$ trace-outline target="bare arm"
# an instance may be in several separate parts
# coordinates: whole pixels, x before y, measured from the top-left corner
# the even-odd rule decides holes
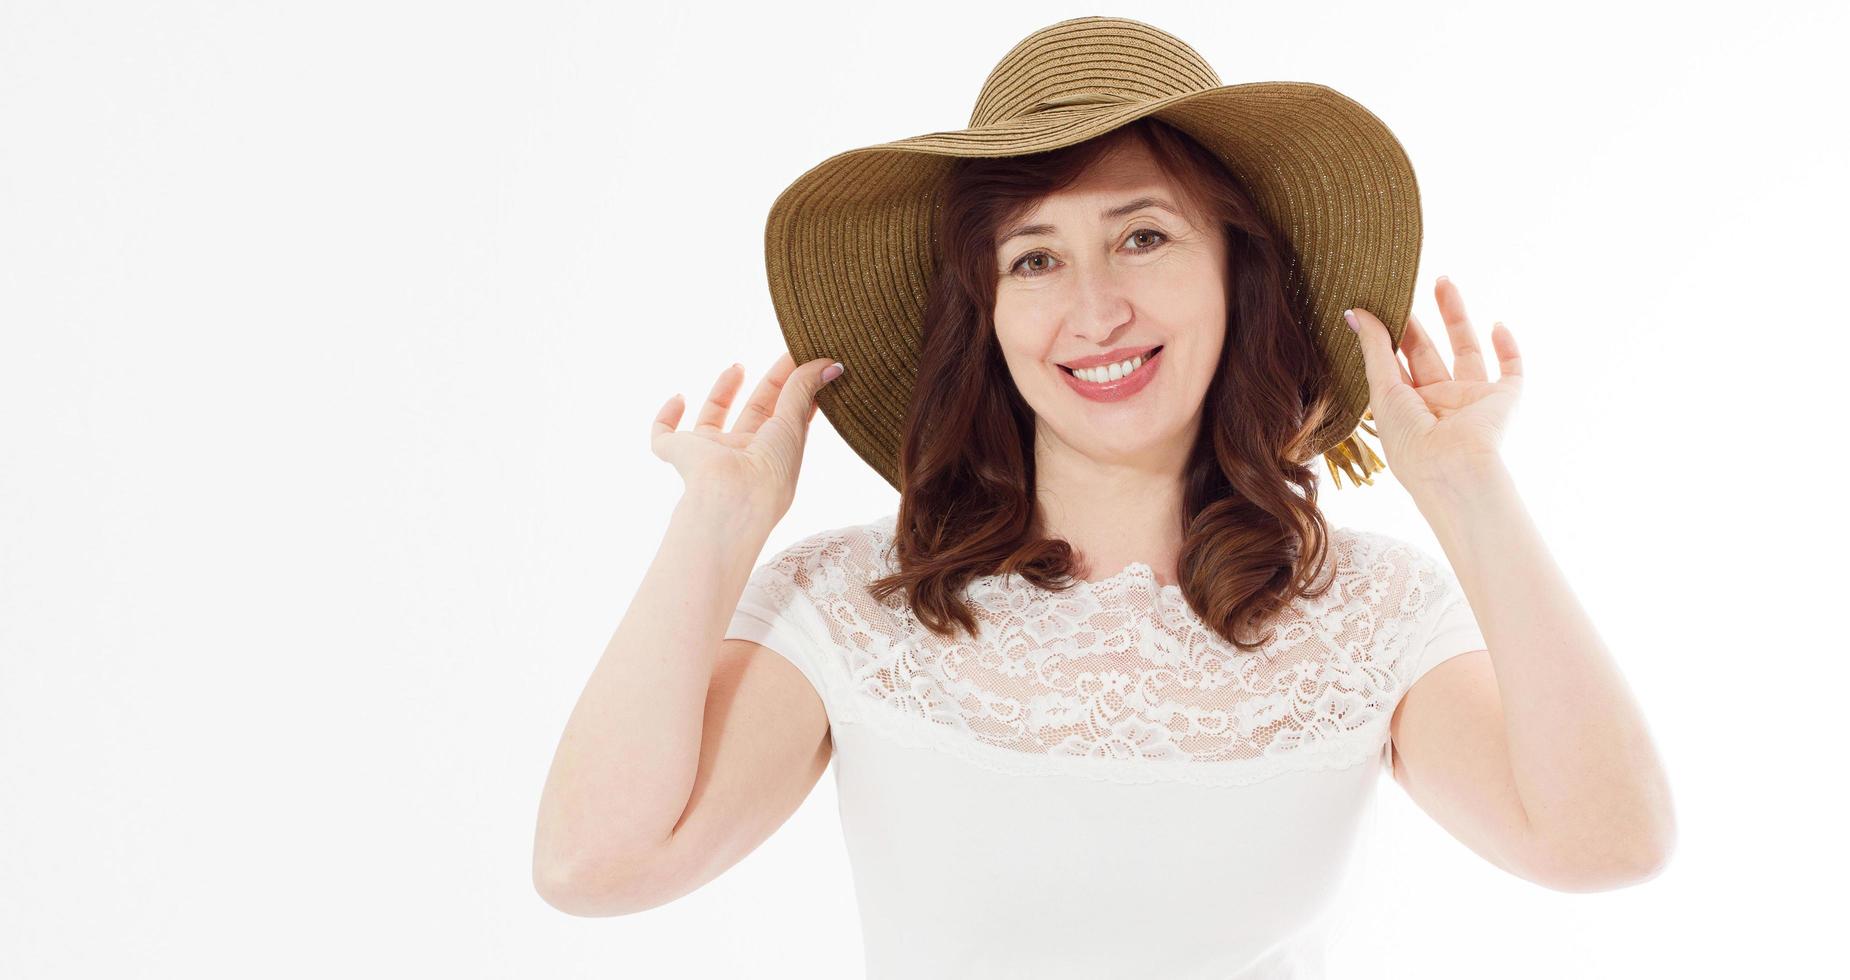
[[[1409,315],[1398,352],[1385,323],[1364,309],[1352,311],[1369,378],[1370,403],[1390,465],[1432,528],[1453,568],[1487,643],[1486,655],[1467,654],[1463,665],[1443,665],[1407,693],[1399,746],[1416,799],[1460,839],[1527,869],[1525,876],[1562,891],[1602,890],[1645,881],[1662,871],[1675,847],[1676,829],[1672,790],[1643,713],[1620,668],[1555,562],[1521,499],[1498,446],[1523,386],[1522,359],[1512,332],[1500,322],[1490,335],[1501,373],[1492,383],[1479,341],[1457,286],[1442,277],[1435,289],[1453,356],[1449,371],[1436,341]],[[1506,747],[1491,752],[1492,738]]]
[[[678,395],[665,404],[652,422],[651,451],[678,469],[686,489],[636,593],[568,719],[542,792],[533,856],[533,878],[542,895],[572,895],[585,880],[617,881],[659,873],[660,856],[686,812],[699,774],[706,706],[727,628],[767,538],[793,500],[804,442],[829,359],[820,357],[797,368],[785,352],[759,385],[730,432],[723,425],[743,375],[737,364],[721,374],[691,430],[676,430],[682,413]]]
[[[607,867],[621,855],[649,853],[669,837],[690,798],[700,754],[704,706],[726,628],[769,533],[754,518],[722,500],[689,495],[677,503],[658,551],[567,721],[543,790],[534,853],[536,880],[565,880],[584,867]]]
[[[1464,756],[1480,752],[1470,737],[1454,739],[1445,749],[1407,748],[1408,767],[1433,789],[1457,786],[1439,806],[1461,811],[1490,788],[1502,804],[1519,804],[1542,883],[1562,891],[1606,890],[1645,881],[1661,872],[1674,848],[1676,833],[1672,791],[1640,705],[1525,509],[1508,470],[1498,466],[1450,485],[1421,485],[1414,496],[1447,553],[1484,631],[1489,669],[1477,668],[1473,696],[1445,703],[1435,697],[1408,709],[1410,728],[1457,729],[1465,712],[1500,726],[1497,739],[1507,745],[1507,759],[1481,787],[1462,782]]]

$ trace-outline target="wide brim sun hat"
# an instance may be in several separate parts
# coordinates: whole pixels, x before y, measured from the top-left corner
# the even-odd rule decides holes
[[[1362,349],[1341,315],[1348,307],[1366,308],[1386,323],[1396,350],[1411,307],[1421,243],[1421,219],[1415,174],[1399,141],[1381,120],[1355,101],[1320,83],[1272,81],[1225,85],[1199,53],[1169,33],[1133,19],[1094,16],[1064,20],[1028,35],[1004,56],[985,81],[966,129],[936,132],[839,152],[807,171],[777,197],[764,230],[768,284],[780,328],[796,364],[827,355],[848,364],[848,371],[818,392],[818,406],[850,448],[898,490],[905,416],[917,375],[923,314],[936,259],[933,247],[934,214],[942,182],[957,159],[1033,154],[1070,146],[1150,115],[1186,133],[1223,162],[1288,248],[1285,286],[1332,371],[1337,404],[1312,440],[1312,452],[1322,454],[1338,487],[1343,473],[1360,486],[1386,465],[1365,443],[1368,389]]]

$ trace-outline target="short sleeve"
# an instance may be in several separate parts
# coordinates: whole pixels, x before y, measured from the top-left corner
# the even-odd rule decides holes
[[[1402,672],[1402,692],[1410,690],[1421,677],[1439,664],[1461,654],[1487,648],[1478,624],[1455,574],[1446,562],[1421,550],[1416,552],[1415,572],[1427,595],[1419,615],[1420,624]]]
[[[816,603],[804,586],[813,584],[803,570],[815,551],[807,542],[799,542],[759,565],[750,577],[724,636],[756,642],[794,664],[828,705],[827,689],[820,659],[822,634]]]

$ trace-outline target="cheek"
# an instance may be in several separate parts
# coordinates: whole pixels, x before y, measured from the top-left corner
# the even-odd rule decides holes
[[[1192,345],[1208,365],[1207,370],[1212,371],[1212,365],[1217,364],[1227,330],[1227,300],[1218,279],[1204,274],[1185,284],[1180,284],[1168,294],[1173,323],[1187,325],[1194,334]]]
[[[1030,303],[999,298],[996,307],[993,326],[999,346],[1008,362],[1017,369],[1024,369],[1046,359],[1054,332],[1043,327],[1045,320]]]
[[[997,297],[993,314],[993,320],[997,334],[1006,337],[1023,334],[1034,320],[1034,313],[1031,305],[1016,294],[1004,292]]]

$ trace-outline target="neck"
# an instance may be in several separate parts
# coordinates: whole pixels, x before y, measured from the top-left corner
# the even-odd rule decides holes
[[[1173,584],[1182,542],[1183,473],[1192,439],[1176,439],[1147,447],[1136,456],[1101,459],[1076,451],[1043,429],[1036,441],[1036,496],[1044,534],[1068,541],[1078,553],[1082,578],[1091,582],[1115,574],[1134,561],[1148,564],[1163,584]]]

